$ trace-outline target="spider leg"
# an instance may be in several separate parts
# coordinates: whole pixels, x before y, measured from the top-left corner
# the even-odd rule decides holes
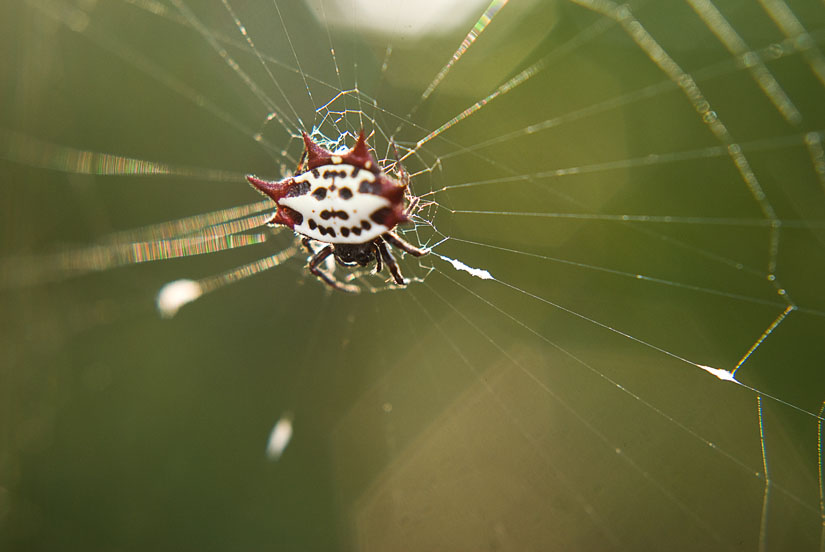
[[[410,182],[410,176],[403,165],[399,157],[398,149],[393,139],[391,139],[391,143],[394,153],[394,155],[401,182],[405,189],[405,196],[409,202],[404,214],[408,216],[417,210],[421,197],[413,196],[409,190]]]
[[[357,286],[345,284],[334,279],[329,275],[318,268],[321,263],[330,255],[334,253],[334,245],[327,245],[316,254],[309,262],[309,268],[310,272],[334,289],[350,293],[357,293],[361,291]]]
[[[382,238],[395,247],[400,249],[414,256],[419,257],[423,256],[429,253],[429,249],[420,249],[410,244],[391,231],[383,234]]]
[[[382,257],[378,244],[381,241],[377,239],[373,241],[373,249],[375,257],[376,263],[375,273],[377,274],[381,272],[383,268]]]
[[[314,256],[316,253],[312,246],[311,247],[310,239],[306,237],[304,237],[301,241],[302,244],[309,254]]]
[[[377,245],[378,248],[384,261],[388,267],[396,284],[403,286],[407,284],[407,282],[402,275],[396,260],[385,242],[381,241]]]
[[[342,267],[349,268],[355,266],[356,263],[348,263],[343,261],[337,257],[335,257],[335,261],[338,265]]]
[[[303,165],[306,159],[307,154],[307,150],[305,149],[304,149],[298,163],[295,173],[296,175],[301,173],[303,168]]]
[[[408,187],[410,182],[410,178],[399,158],[398,148],[393,139],[391,139],[391,143],[394,153],[396,164],[400,174],[400,179],[402,183],[405,187]]]
[[[404,213],[408,216],[416,210],[418,206],[420,201],[420,197],[414,197],[410,196],[411,199]]]

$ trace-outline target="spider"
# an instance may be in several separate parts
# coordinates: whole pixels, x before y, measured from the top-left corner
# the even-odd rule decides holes
[[[347,267],[358,266],[365,267],[375,260],[377,274],[386,265],[395,283],[402,287],[407,283],[390,249],[391,245],[417,257],[428,254],[430,250],[414,247],[392,231],[396,225],[409,221],[409,215],[418,202],[414,199],[406,209],[403,203],[408,190],[409,178],[403,171],[401,181],[388,176],[375,161],[368,148],[362,128],[354,147],[346,153],[339,154],[330,152],[316,143],[303,131],[305,167],[301,161],[294,176],[277,181],[266,181],[249,174],[246,178],[252,186],[275,202],[277,207],[275,215],[266,223],[271,226],[282,224],[302,236],[302,243],[312,256],[308,265],[309,271],[332,288],[347,292],[359,292],[359,287],[338,281],[319,266],[332,254],[339,265]],[[327,244],[316,253],[310,240]]]

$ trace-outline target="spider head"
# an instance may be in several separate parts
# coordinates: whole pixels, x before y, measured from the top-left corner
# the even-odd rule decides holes
[[[351,266],[358,265],[363,267],[368,265],[375,257],[375,247],[371,241],[363,244],[335,244],[334,255],[338,262],[346,266]]]

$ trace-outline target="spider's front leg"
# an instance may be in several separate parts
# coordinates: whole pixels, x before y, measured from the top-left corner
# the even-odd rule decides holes
[[[400,178],[401,182],[405,188],[408,188],[410,183],[410,177],[400,160],[399,155],[398,149],[394,139],[391,138],[391,144],[394,152],[395,162],[395,166],[399,173]]]
[[[307,151],[305,148],[300,158],[294,174],[299,174],[303,172],[303,167],[305,160],[306,162],[307,155]]]
[[[420,197],[410,196],[411,198],[407,207],[403,213],[408,217],[417,209],[420,202]]]
[[[389,249],[388,244],[380,240],[377,245],[381,258],[383,258],[384,262],[387,266],[396,284],[404,287],[407,283],[401,272],[396,260]]]
[[[384,234],[383,237],[388,243],[414,256],[419,257],[423,256],[429,253],[429,249],[424,249],[418,248],[407,242],[391,231]]]
[[[301,242],[303,246],[311,256],[314,256],[316,253],[310,242],[310,239],[306,237],[303,237],[301,241]]]
[[[319,265],[325,261],[327,257],[334,253],[335,249],[333,245],[327,245],[316,254],[309,262],[309,268],[310,272],[334,289],[349,293],[359,293],[361,289],[356,286],[342,283],[334,279],[328,274],[320,269]]]
[[[382,262],[382,258],[381,251],[379,247],[381,240],[377,239],[372,242],[373,249],[373,253],[376,263],[375,274],[379,274],[383,269]]]

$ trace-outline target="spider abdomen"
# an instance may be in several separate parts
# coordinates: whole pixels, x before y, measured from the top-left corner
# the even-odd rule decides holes
[[[391,230],[397,224],[393,220],[390,200],[374,192],[380,190],[376,175],[349,165],[338,164],[321,166],[293,178],[292,190],[299,190],[303,193],[292,194],[288,193],[277,202],[279,209],[285,206],[301,216],[292,217],[294,231],[317,241],[335,244],[356,244],[368,242]]]

